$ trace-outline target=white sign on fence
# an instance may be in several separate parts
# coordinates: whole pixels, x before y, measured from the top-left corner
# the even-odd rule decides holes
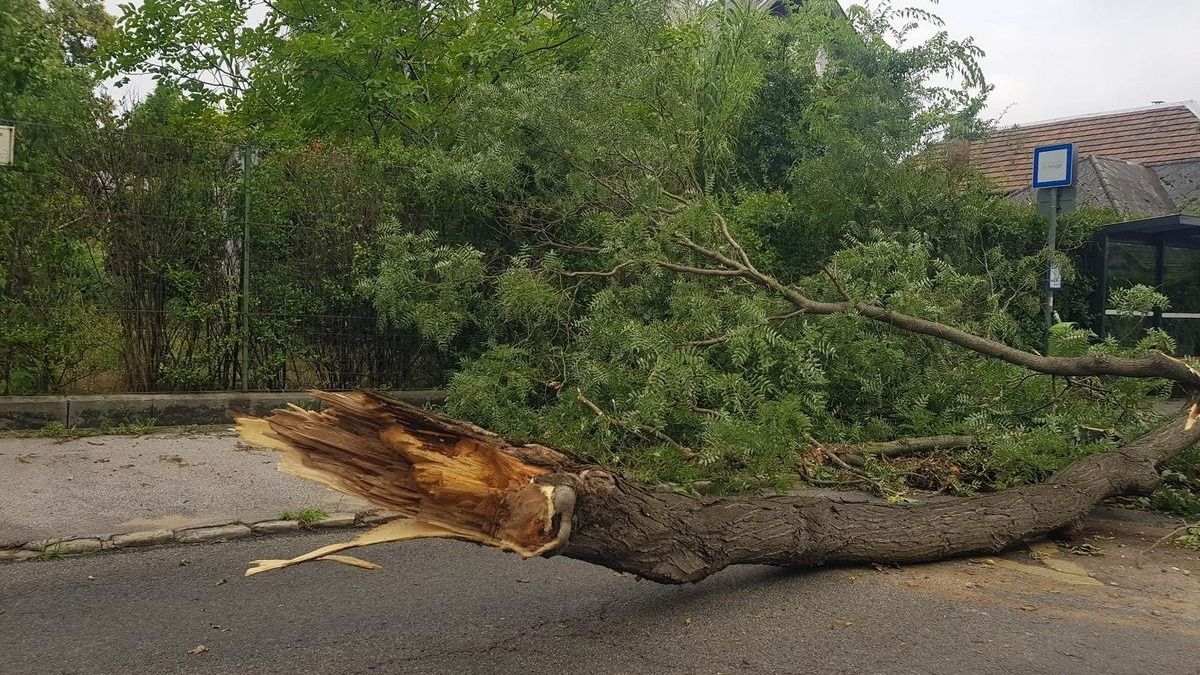
[[[0,166],[7,166],[13,163],[14,137],[15,133],[14,127],[8,126],[0,126]]]

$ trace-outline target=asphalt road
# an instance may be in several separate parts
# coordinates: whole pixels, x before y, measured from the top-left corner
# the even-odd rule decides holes
[[[1196,563],[1196,555],[1155,551],[1139,570],[1125,554],[1154,539],[1095,539],[1108,551],[1106,557],[1081,559],[1100,582],[1086,587],[1028,573],[1028,552],[1009,553],[1015,569],[976,560],[894,569],[849,568],[804,572],[738,567],[694,586],[664,587],[566,559],[521,561],[511,555],[454,542],[412,542],[365,549],[360,555],[385,566],[370,572],[321,561],[247,579],[240,576],[250,559],[288,557],[350,536],[343,533],[289,536],[0,565],[0,672],[11,673],[819,673],[1195,673],[1200,667],[1195,645],[1200,633],[1200,590],[1184,564]]]

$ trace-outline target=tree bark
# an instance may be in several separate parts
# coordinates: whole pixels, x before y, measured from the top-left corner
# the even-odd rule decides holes
[[[448,537],[497,547],[526,557],[564,555],[663,583],[693,583],[736,563],[807,567],[835,563],[908,563],[997,550],[1078,522],[1102,499],[1129,492],[1148,492],[1158,484],[1157,466],[1200,441],[1195,409],[1122,448],[1079,460],[1041,484],[963,499],[939,499],[919,504],[894,504],[800,495],[720,498],[701,498],[638,484],[600,468],[577,463],[566,454],[538,445],[516,445],[486,431],[373,393],[315,394],[330,406],[324,411],[282,410],[265,419],[241,418],[238,427],[245,441],[284,452],[283,469],[401,513],[404,522],[385,526],[345,545],[334,545],[290,561],[258,561],[248,574],[324,558],[368,568],[373,564],[334,554],[346,548],[423,537]]]

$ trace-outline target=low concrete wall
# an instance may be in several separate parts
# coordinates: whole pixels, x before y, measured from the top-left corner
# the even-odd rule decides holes
[[[0,398],[0,429],[23,429],[40,428],[52,422],[66,423],[68,416],[68,403],[65,397],[35,396],[9,396]]]
[[[35,429],[57,422],[69,427],[91,428],[152,419],[159,426],[226,423],[231,421],[230,412],[242,412],[254,415],[266,414],[271,410],[292,404],[308,409],[320,410],[324,405],[305,392],[201,392],[196,393],[128,394],[53,396],[16,396],[0,397],[0,429]],[[393,397],[412,403],[420,404],[444,400],[446,393],[440,390],[389,391]]]

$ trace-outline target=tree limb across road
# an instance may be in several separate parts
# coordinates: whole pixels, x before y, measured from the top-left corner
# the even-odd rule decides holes
[[[579,463],[566,454],[540,445],[517,445],[487,431],[369,392],[313,393],[329,406],[323,411],[281,410],[266,418],[241,418],[238,429],[244,441],[283,452],[282,469],[400,513],[403,517],[351,541],[289,560],[256,561],[248,575],[324,558],[370,569],[371,563],[339,554],[344,550],[383,542],[432,537],[459,539],[514,552],[524,557],[564,555],[663,583],[693,583],[736,563],[810,567],[831,563],[885,562],[908,563],[997,550],[1072,525],[1105,498],[1131,492],[1146,493],[1158,485],[1158,466],[1200,441],[1197,406],[1119,449],[1078,460],[1043,483],[974,497],[917,504],[858,503],[805,495],[704,498],[638,484],[602,468]]]

